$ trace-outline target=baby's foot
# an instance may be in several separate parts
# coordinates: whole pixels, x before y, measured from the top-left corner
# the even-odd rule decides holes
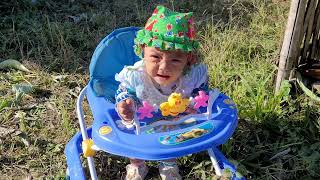
[[[137,166],[132,164],[128,164],[126,167],[126,170],[127,172],[125,180],[143,180],[147,174],[148,172],[148,167],[144,164],[140,166]]]
[[[160,165],[159,168],[159,172],[162,180],[182,180],[182,179],[179,173],[179,169],[177,165],[169,166],[164,165]]]

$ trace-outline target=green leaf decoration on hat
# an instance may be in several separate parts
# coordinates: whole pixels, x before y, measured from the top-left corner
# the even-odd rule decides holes
[[[148,19],[144,29],[139,30],[136,37],[134,41],[135,43],[134,48],[135,52],[138,56],[142,57],[142,45],[159,48],[161,50],[180,50],[184,52],[189,52],[193,51],[199,47],[199,42],[195,39],[196,35],[195,26],[192,18],[193,12],[183,13],[175,12],[170,10],[163,6],[157,6],[155,10],[153,11],[152,16]]]

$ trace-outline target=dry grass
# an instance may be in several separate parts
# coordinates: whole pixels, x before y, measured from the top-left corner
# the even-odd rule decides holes
[[[112,1],[88,0],[78,1],[68,0],[62,1],[40,0],[33,4],[28,0],[20,1],[14,0],[9,2],[5,1],[0,3],[0,60],[17,59],[33,72],[27,73],[14,70],[0,70],[0,127],[7,129],[6,134],[0,134],[0,179],[22,179],[30,176],[36,179],[59,179],[65,177],[66,163],[63,151],[66,143],[79,129],[75,113],[75,101],[78,94],[88,81],[88,66],[95,47],[102,38],[116,28],[128,26],[141,26],[156,4],[161,3],[175,10],[195,11],[202,43],[202,54],[210,69],[211,86],[218,87],[229,95],[237,102],[241,118],[236,133],[222,148],[223,152],[238,165],[241,172],[249,179],[319,179],[320,118],[319,105],[300,95],[289,96],[288,87],[283,89],[283,93],[275,97],[273,93],[273,80],[275,72],[275,64],[278,57],[289,5],[288,1],[243,0],[237,1],[200,1],[195,2],[126,0]],[[183,176],[187,179],[210,179],[213,175],[209,159],[201,153],[179,159]],[[102,178],[114,179],[123,175],[126,159],[99,153],[96,159],[97,170]],[[17,84],[32,84],[35,91],[23,95],[21,99],[17,99],[11,87]],[[159,179],[156,163],[150,162],[151,169],[148,178]],[[87,118],[89,123],[91,118],[90,112]],[[85,112],[89,112],[87,104]]]

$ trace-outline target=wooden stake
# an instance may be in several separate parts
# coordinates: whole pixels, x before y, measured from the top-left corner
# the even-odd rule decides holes
[[[303,27],[303,21],[305,16],[306,8],[306,1],[302,0],[299,5],[298,12],[296,19],[295,28],[294,26],[293,36],[291,41],[291,47],[289,51],[289,57],[292,59],[291,62],[288,62],[288,66],[293,68],[298,66],[298,62],[300,54],[300,50],[302,42],[304,35],[303,31],[302,33]],[[291,75],[293,75],[292,73]]]
[[[314,26],[315,27],[313,33],[312,44],[311,55],[311,59],[316,59],[316,53],[318,52],[315,52],[320,50],[319,48],[318,50],[317,41],[319,39],[318,35],[319,37],[320,25],[320,2],[318,2],[315,15]]]
[[[307,31],[306,33],[306,37],[304,43],[304,47],[302,57],[303,59],[307,59],[307,53],[310,47],[310,41],[312,34],[313,26],[313,22],[315,15],[316,4],[316,0],[310,0],[310,6],[308,7],[307,14],[310,18],[307,23],[308,23]]]
[[[310,7],[310,2],[312,1],[305,0],[307,1],[302,1],[299,3],[304,3],[304,6],[299,6],[299,10],[303,11],[304,20],[303,21],[303,30],[304,31],[300,32],[300,37],[299,42],[300,40],[300,45],[301,49],[299,51],[299,57],[300,59],[299,64],[303,64],[305,59],[302,57],[301,57],[303,50],[303,44],[305,43],[303,43],[305,39],[305,35],[307,31],[308,23],[307,23],[310,18],[310,15],[309,17],[307,12],[306,14],[308,7]]]
[[[282,80],[288,78],[292,69],[292,60],[289,55],[293,34],[297,19],[297,13],[299,8],[299,4],[305,0],[292,0],[291,3],[288,18],[288,20],[285,32],[284,39],[281,50],[280,54],[280,58],[278,68],[275,91],[277,93],[280,87]]]
[[[316,47],[317,45],[317,52],[316,59],[319,60],[320,60],[320,39],[317,39],[316,45],[317,43]],[[319,31],[319,33],[320,33],[320,32]],[[319,34],[319,36],[320,36],[320,35]]]

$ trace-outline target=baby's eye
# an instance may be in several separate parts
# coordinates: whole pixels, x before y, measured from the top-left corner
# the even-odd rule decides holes
[[[182,61],[179,59],[172,59],[172,62],[176,63],[180,63]]]
[[[151,55],[151,57],[155,59],[159,59],[160,57],[156,55]]]

